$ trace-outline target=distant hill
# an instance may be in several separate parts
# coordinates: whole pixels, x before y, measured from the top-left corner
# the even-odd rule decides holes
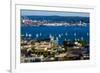
[[[44,20],[48,22],[64,22],[75,23],[81,21],[87,23],[89,23],[89,17],[80,17],[76,16],[78,17],[72,16],[21,16],[21,19],[27,19],[40,21],[44,21]]]

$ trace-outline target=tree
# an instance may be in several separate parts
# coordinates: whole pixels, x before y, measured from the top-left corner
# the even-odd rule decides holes
[[[65,49],[65,51],[68,51],[67,44],[68,46],[68,42],[66,40],[65,42],[64,40],[63,45]]]

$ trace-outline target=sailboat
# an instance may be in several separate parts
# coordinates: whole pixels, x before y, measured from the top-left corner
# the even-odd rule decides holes
[[[89,33],[87,33],[87,36],[89,36]]]
[[[30,34],[27,36],[31,37],[33,35]]]
[[[58,35],[60,39],[61,37],[60,33],[59,35]]]
[[[40,33],[40,37],[42,34],[43,33]]]
[[[38,36],[40,35],[36,34],[36,38],[40,37]]]
[[[68,35],[66,31],[65,35],[67,36]]]
[[[25,36],[28,37],[28,34],[26,32]]]
[[[76,33],[74,33],[74,36],[76,36]]]
[[[81,40],[83,40],[83,37],[81,37]]]

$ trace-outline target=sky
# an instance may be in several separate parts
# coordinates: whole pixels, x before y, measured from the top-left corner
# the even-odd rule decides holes
[[[24,16],[29,16],[27,15],[32,16],[36,15],[41,16],[54,16],[52,15],[57,16],[76,16],[85,17],[89,17],[89,13],[77,12],[70,12],[56,11],[50,11],[36,10],[21,10],[21,15]]]

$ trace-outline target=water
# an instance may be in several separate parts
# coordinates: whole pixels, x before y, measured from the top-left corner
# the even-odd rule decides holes
[[[70,41],[77,40],[82,40],[89,41],[89,24],[86,26],[21,26],[21,36],[22,34],[24,38],[29,38],[29,37],[33,39],[39,39],[37,40],[42,39],[47,39],[51,37],[49,36],[53,36],[55,40],[57,38],[58,39],[58,43],[61,44],[62,44],[64,40],[72,40]],[[28,36],[29,33],[30,36]]]

